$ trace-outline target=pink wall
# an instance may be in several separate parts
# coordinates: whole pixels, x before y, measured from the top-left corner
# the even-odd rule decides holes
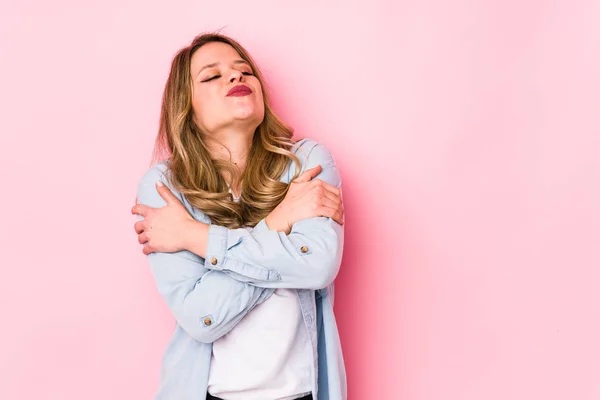
[[[1,398],[65,400],[150,399],[156,389],[161,355],[172,331],[172,319],[156,291],[132,228],[131,208],[138,179],[147,167],[158,117],[159,101],[172,54],[200,31],[220,28],[246,45],[262,66],[273,89],[277,110],[302,135],[328,144],[339,163],[345,183],[347,246],[337,292],[337,313],[348,367],[350,399],[408,400],[600,399],[600,123],[598,118],[600,102],[600,2],[590,1],[359,1],[247,2],[45,1],[35,0],[0,6],[0,109],[2,122],[0,168],[3,173],[0,233],[2,276],[0,283],[0,376]]]

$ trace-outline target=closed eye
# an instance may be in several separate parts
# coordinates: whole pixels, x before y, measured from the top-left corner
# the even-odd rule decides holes
[[[215,79],[220,78],[220,75],[215,75],[217,76],[214,76],[210,78],[200,81],[202,82],[206,82],[211,81]]]
[[[207,79],[200,81],[203,82],[208,82],[221,77],[220,75],[216,75],[216,76],[211,77]],[[251,72],[242,72],[243,75],[249,76],[253,76],[254,74]]]

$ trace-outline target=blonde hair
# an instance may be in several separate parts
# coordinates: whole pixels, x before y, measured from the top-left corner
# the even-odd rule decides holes
[[[254,226],[271,212],[284,199],[289,186],[279,180],[292,159],[297,165],[295,178],[300,170],[300,162],[291,149],[294,144],[293,131],[278,118],[270,107],[264,81],[256,64],[245,49],[233,39],[219,33],[207,33],[196,36],[190,45],[180,50],[174,57],[163,94],[159,128],[153,152],[153,163],[168,158],[171,184],[184,196],[191,205],[204,212],[214,224],[231,228]],[[244,171],[241,176],[242,192],[238,203],[234,201],[222,173],[227,172],[230,177],[236,176],[236,166],[228,161],[211,159],[203,133],[193,121],[192,96],[192,81],[190,69],[190,61],[195,51],[209,42],[220,42],[232,46],[251,67],[254,74],[261,84],[264,102],[264,119],[256,129]]]

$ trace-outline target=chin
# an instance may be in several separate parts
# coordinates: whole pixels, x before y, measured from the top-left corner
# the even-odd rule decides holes
[[[234,115],[234,119],[241,120],[258,120],[262,121],[264,117],[264,112],[254,107],[243,107],[245,108],[240,108],[235,111]]]

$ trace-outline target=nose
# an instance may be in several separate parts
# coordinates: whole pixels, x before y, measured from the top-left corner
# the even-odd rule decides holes
[[[231,83],[236,82],[236,81],[241,82],[243,77],[243,75],[240,71],[236,70],[232,70],[231,74],[229,79]]]

